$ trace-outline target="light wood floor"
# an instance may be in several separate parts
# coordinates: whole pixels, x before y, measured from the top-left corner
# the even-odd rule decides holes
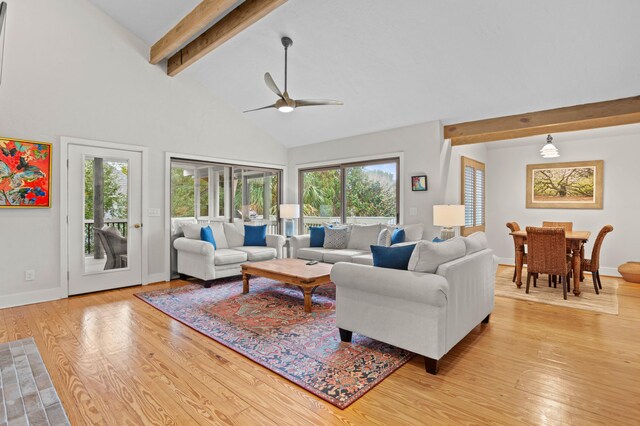
[[[178,282],[111,291],[22,307],[0,310],[0,343],[33,335],[73,425],[96,424],[261,424],[525,424],[640,424],[640,286],[620,281],[619,296],[620,315],[614,316],[498,297],[490,325],[477,328],[444,357],[438,376],[425,374],[422,358],[418,356],[344,411],[340,411],[257,364],[203,336],[133,297],[133,293],[182,284]],[[615,278],[603,278],[603,286]],[[592,279],[587,275],[587,291]]]

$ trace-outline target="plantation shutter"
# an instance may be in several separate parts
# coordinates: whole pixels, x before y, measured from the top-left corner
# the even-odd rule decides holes
[[[462,174],[462,192],[461,197],[465,207],[465,225],[462,229],[461,233],[466,236],[474,232],[485,230],[485,164],[467,157],[462,157],[462,162],[461,166]]]

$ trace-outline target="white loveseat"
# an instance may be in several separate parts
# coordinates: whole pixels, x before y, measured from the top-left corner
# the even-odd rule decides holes
[[[338,263],[332,268],[331,277],[337,288],[336,299],[337,324],[343,341],[349,342],[354,332],[425,356],[425,369],[432,374],[437,374],[440,359],[475,327],[482,322],[487,323],[494,306],[494,288],[497,259],[486,245],[486,239],[483,233],[476,233],[469,239],[458,237],[443,243],[420,242],[413,253],[408,268],[426,270],[431,272],[389,269],[350,263]]]
[[[378,243],[378,237],[380,233],[384,228],[388,228],[392,233],[395,228],[401,228],[405,230],[405,242],[400,244],[415,243],[423,238],[423,224],[403,225],[391,225],[375,224],[373,225],[351,225],[351,229],[348,240],[347,247],[343,249],[335,249],[320,247],[310,247],[310,234],[305,235],[293,236],[290,241],[291,251],[291,257],[307,260],[314,260],[327,263],[348,262],[366,265],[373,265],[373,259],[371,253],[370,246]]]
[[[207,225],[189,224],[183,225],[181,229],[185,236],[177,238],[173,243],[174,247],[177,251],[177,270],[181,274],[205,280],[204,286],[210,288],[212,280],[241,274],[241,267],[242,263],[269,260],[276,258],[282,258],[283,249],[286,239],[280,235],[266,235],[266,246],[244,246],[244,225],[240,223],[212,222]],[[211,243],[200,240],[200,230],[204,226],[211,226],[216,244],[216,249]]]

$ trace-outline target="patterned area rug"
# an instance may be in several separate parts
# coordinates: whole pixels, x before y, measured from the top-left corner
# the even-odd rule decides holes
[[[175,288],[136,294],[141,299],[172,317],[280,375],[339,408],[344,409],[409,360],[414,354],[353,333],[353,344],[341,343],[335,317],[335,286],[331,284],[319,287],[313,295],[313,313],[305,313],[303,307],[303,295],[299,288],[285,285],[269,279],[254,277],[251,282],[250,294],[242,295],[242,281],[237,278],[220,282],[208,289],[196,284]]]
[[[0,344],[0,425],[69,425],[69,422],[33,338],[26,339]]]
[[[496,280],[495,295],[509,298],[536,302],[591,311],[618,315],[618,302],[617,293],[618,285],[615,280],[603,280],[603,288],[598,296],[595,292],[590,274],[585,274],[585,279],[580,285],[581,293],[577,298],[572,291],[567,295],[567,300],[563,300],[563,292],[560,284],[556,288],[548,286],[548,279],[546,275],[542,275],[538,282],[537,287],[533,287],[532,281],[529,294],[526,293],[526,268],[523,269],[523,283],[521,288],[517,288],[515,283],[511,281],[513,277],[513,268],[503,268],[497,273]]]

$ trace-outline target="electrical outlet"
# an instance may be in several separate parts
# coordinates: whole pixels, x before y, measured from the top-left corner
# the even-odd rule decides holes
[[[412,216],[417,216],[418,212],[418,209],[414,207],[411,207],[409,210],[409,215]]]
[[[29,270],[25,270],[24,272],[26,281],[34,281],[35,279],[35,274],[36,276],[35,270],[31,269]]]

